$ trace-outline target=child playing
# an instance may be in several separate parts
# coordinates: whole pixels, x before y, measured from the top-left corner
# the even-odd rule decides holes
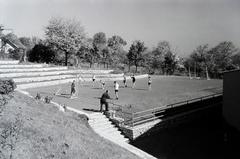
[[[75,81],[74,79],[71,85],[71,97],[72,99],[74,95],[75,97],[76,90],[75,86],[76,88]]]
[[[123,77],[124,88],[125,87],[127,87],[126,78],[125,74]]]
[[[115,92],[116,100],[118,100],[118,97],[119,85],[115,80],[114,82],[114,88]]]
[[[152,83],[151,76],[148,76],[148,89],[151,90],[151,85]]]
[[[101,80],[100,81],[102,88],[103,89],[105,89],[105,82]]]

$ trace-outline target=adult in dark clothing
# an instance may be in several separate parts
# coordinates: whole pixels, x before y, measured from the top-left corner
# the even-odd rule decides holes
[[[105,93],[103,93],[100,99],[100,110],[102,113],[103,109],[102,111],[102,106],[105,105],[105,111],[108,111],[108,101],[110,98],[109,93],[108,95],[109,91],[107,90],[106,89]]]

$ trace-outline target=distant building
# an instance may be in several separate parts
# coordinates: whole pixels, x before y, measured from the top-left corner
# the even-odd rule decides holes
[[[240,70],[234,70],[232,71],[224,72],[223,89],[223,115],[227,123],[235,128],[239,131],[240,131]]]
[[[7,55],[11,52],[9,51],[13,51],[15,50],[16,52],[20,52],[20,54],[25,54],[26,49],[25,47],[18,39],[13,41],[3,36],[1,37],[0,38],[0,58],[4,58],[9,56]]]

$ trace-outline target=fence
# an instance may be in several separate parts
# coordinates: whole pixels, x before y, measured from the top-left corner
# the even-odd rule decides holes
[[[202,104],[208,100],[211,100],[210,103],[205,103],[208,105],[214,102],[215,102],[219,101],[222,96],[222,92],[219,93],[217,93],[192,99],[179,102],[162,106],[151,109],[146,110],[137,112],[133,112],[131,109],[131,106],[124,106],[112,103],[109,104],[111,104],[110,109],[113,110],[114,110],[116,119],[117,118],[121,118],[122,120],[122,124],[127,125],[125,126],[133,127],[150,121],[154,121],[158,119],[167,115],[167,114],[171,114],[171,110],[175,109],[176,110],[179,108],[184,108],[180,106],[184,106],[189,109],[180,110],[180,111],[192,110],[196,107],[192,106],[190,107],[186,107],[191,104],[198,103],[200,104],[198,106]],[[213,99],[217,99],[216,101]]]

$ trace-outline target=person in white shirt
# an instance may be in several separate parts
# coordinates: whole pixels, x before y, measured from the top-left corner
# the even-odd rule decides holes
[[[116,99],[118,100],[118,97],[119,85],[115,80],[114,82],[114,86]]]
[[[103,89],[105,89],[105,82],[101,80],[100,81],[102,88]]]

